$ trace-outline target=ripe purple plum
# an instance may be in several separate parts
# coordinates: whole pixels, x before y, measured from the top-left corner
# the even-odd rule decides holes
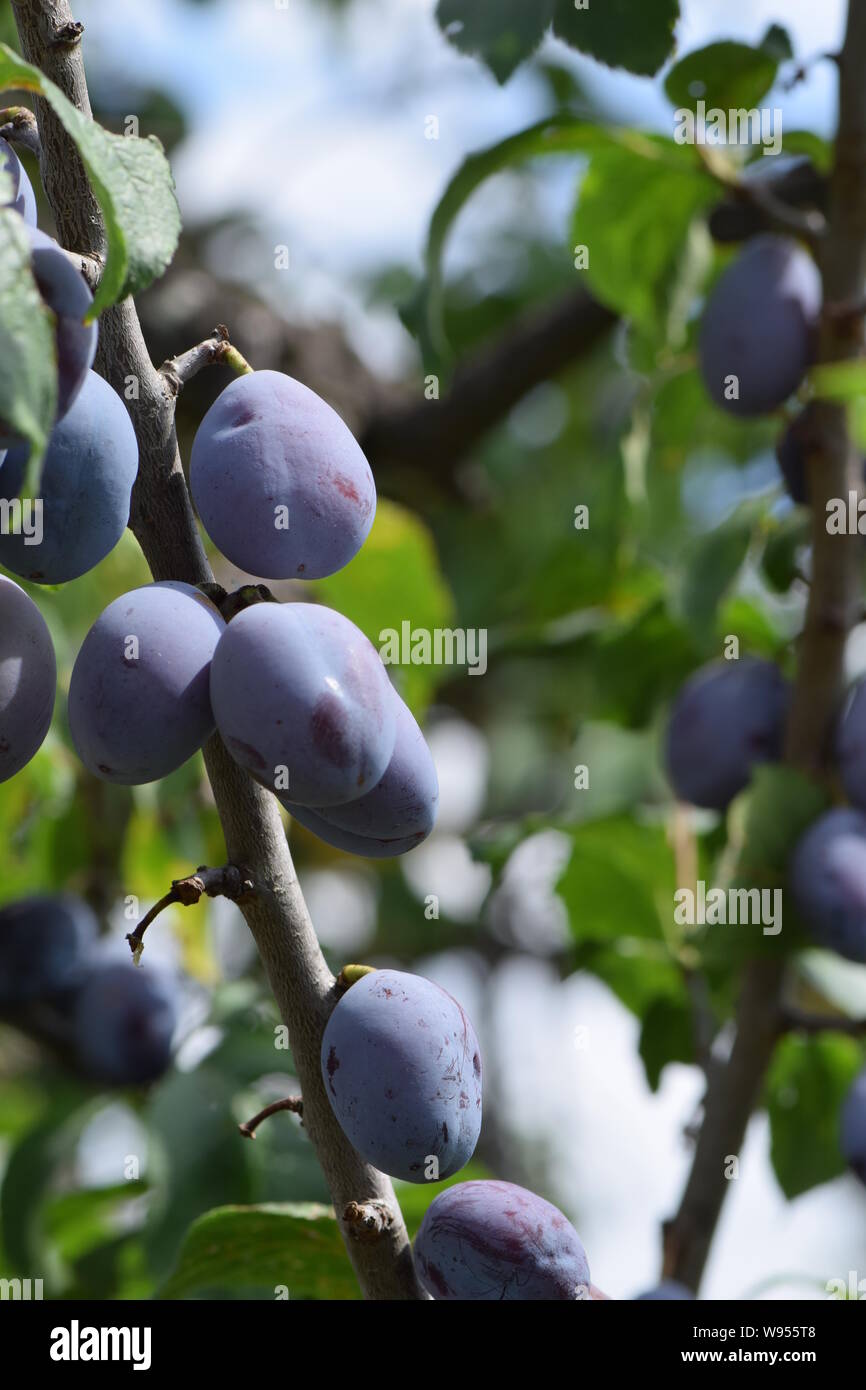
[[[866,963],[866,814],[855,809],[835,808],[817,818],[795,844],[789,861],[788,876],[796,908],[816,944],[831,950],[852,961]]]
[[[866,1067],[855,1078],[848,1092],[841,1113],[841,1149],[846,1162],[864,1185],[866,1185]]]
[[[89,370],[82,388],[71,407],[53,428],[43,465],[40,490],[42,517],[41,537],[28,537],[23,531],[0,534],[0,563],[30,582],[57,584],[74,579],[94,568],[116,546],[128,523],[131,493],[138,472],[138,446],[132,423],[119,395],[99,374]],[[0,466],[0,500],[12,500],[19,497],[30,447],[23,445],[12,448]]]
[[[169,980],[151,970],[138,969],[130,962],[103,961],[95,964],[77,994],[73,1022],[76,1059],[79,1067],[95,1080],[112,1085],[139,1085],[157,1080],[168,1069],[177,1019],[174,990]]]
[[[427,1211],[413,1245],[420,1279],[436,1301],[564,1301],[585,1300],[590,1297],[590,1273],[587,1258],[578,1234],[560,1210],[532,1192],[510,1183],[497,1181],[467,1181],[439,1192]]]
[[[282,803],[294,819],[325,843],[342,852],[370,859],[382,859],[395,857],[405,854],[420,845],[426,837],[426,832],[420,831],[406,836],[376,837],[357,834],[336,826],[320,812],[314,812],[310,808],[297,805],[280,796]]]
[[[820,274],[812,257],[791,239],[771,234],[753,238],[727,267],[712,290],[704,310],[698,345],[700,368],[708,392],[719,407],[741,418],[773,412],[796,390],[813,359],[822,298]],[[728,385],[733,376],[737,382],[737,394],[732,396]]]
[[[222,392],[203,419],[195,436],[190,459],[190,484],[196,507],[210,538],[231,562],[251,574],[271,579],[318,578],[332,574],[347,564],[359,550],[372,526],[376,502],[375,485],[368,462],[346,424],[326,402],[295,379],[270,369],[239,376]]]
[[[683,1300],[694,1300],[695,1296],[693,1292],[677,1281],[671,1280],[663,1280],[659,1285],[641,1294],[636,1296],[636,1301],[658,1300],[662,1301]]]
[[[321,1058],[325,1089],[338,1122],[351,1143],[366,1160],[381,1171],[410,1182],[438,1181],[461,1169],[473,1154],[480,1130],[482,1101],[480,1048],[473,1026],[458,1002],[433,982],[412,974],[387,969],[374,971],[352,984],[333,1010],[323,1035]]]
[[[216,723],[229,751],[261,784],[300,805],[322,807],[349,801],[374,788],[384,775],[394,749],[396,734],[394,693],[378,652],[360,630],[335,610],[306,603],[281,604],[266,602],[247,608],[231,620],[217,648],[211,670],[211,697]]]
[[[140,784],[160,779],[178,768],[200,748],[215,729],[209,695],[210,664],[225,624],[217,608],[195,587],[168,580],[140,588],[119,597],[104,610],[84,640],[73,669],[69,691],[69,724],[73,741],[84,766],[103,780],[124,784]]]
[[[99,936],[98,923],[91,909],[81,900],[67,895],[36,895],[9,904],[0,909],[0,1007],[27,1005],[37,999],[48,997],[77,986],[84,976],[89,952]]]
[[[49,631],[37,607],[23,590],[9,578],[0,575],[0,782],[8,780],[23,768],[41,747],[50,726],[56,691],[56,659]]]
[[[714,662],[695,672],[679,691],[670,714],[666,744],[667,766],[672,786],[680,799],[705,808],[723,810],[748,783],[756,765],[781,758],[784,728],[790,696],[788,683],[774,662],[753,658]]]
[[[82,276],[59,245],[39,229],[27,226],[31,247],[32,271],[42,298],[55,315],[55,333],[58,373],[56,418],[60,419],[70,407],[83,386],[95,356],[98,330],[95,323],[85,324],[84,319],[91,309],[93,297]]]

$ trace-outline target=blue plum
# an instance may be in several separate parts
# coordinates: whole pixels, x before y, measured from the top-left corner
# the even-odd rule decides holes
[[[65,991],[78,985],[86,973],[88,955],[98,936],[98,923],[90,908],[78,898],[65,895],[38,895],[11,903],[0,909],[0,1007],[18,1006]]]
[[[525,1188],[500,1181],[467,1181],[439,1192],[427,1211],[414,1243],[415,1261],[421,1281],[436,1301],[583,1301],[590,1297],[590,1272],[584,1248],[575,1229],[555,1206]]]
[[[169,980],[149,970],[137,968],[130,962],[96,962],[77,994],[73,1018],[73,1031],[76,1062],[92,1079],[114,1085],[139,1085],[157,1080],[169,1067],[177,1018],[174,990]]]
[[[324,842],[345,853],[373,859],[391,858],[407,853],[423,842],[427,832],[420,831],[404,836],[378,837],[362,835],[337,827],[320,812],[315,812],[309,808],[297,805],[280,796],[280,800],[295,820]]]
[[[104,610],[86,637],[74,665],[69,690],[69,724],[73,741],[84,766],[101,779],[122,784],[139,784],[157,780],[178,768],[199,749],[215,729],[209,696],[209,672],[211,660],[225,625],[217,608],[194,587],[180,582],[166,581],[139,588],[119,597]]]
[[[481,1057],[475,1031],[460,1005],[443,989],[423,977],[392,970],[375,970],[351,985],[333,1010],[324,1032],[321,1054],[324,1085],[336,1118],[350,1142],[366,1160],[381,1171],[410,1182],[438,1181],[460,1170],[473,1154],[481,1126]]]
[[[37,222],[36,199],[30,179],[16,153],[5,139],[0,138],[0,161],[13,182],[13,196],[8,206],[13,207],[29,225],[35,227]]]
[[[637,1296],[635,1301],[658,1300],[694,1300],[695,1294],[684,1285],[673,1280],[663,1280],[659,1285]]]
[[[374,787],[385,773],[395,745],[396,723],[393,690],[377,650],[352,622],[329,608],[303,603],[280,604],[264,602],[245,609],[230,621],[215,653],[211,671],[211,699],[217,726],[232,756],[262,784],[304,806],[327,806],[354,799]]]
[[[32,271],[43,300],[54,314],[58,373],[56,418],[61,418],[71,406],[82,387],[95,356],[98,330],[95,323],[85,325],[84,320],[92,307],[93,297],[81,274],[60,246],[37,228],[27,226],[31,247]]]
[[[237,378],[224,390],[202,420],[194,440],[190,462],[190,486],[200,518],[214,543],[233,564],[256,576],[275,579],[324,577],[344,567],[360,549],[373,523],[376,501],[375,485],[367,460],[345,423],[319,396],[292,378],[276,371],[262,370]]]
[[[819,447],[822,428],[819,413],[819,402],[809,402],[799,413],[780,436],[776,448],[777,460],[789,495],[794,502],[800,505],[809,505],[807,458],[810,452]],[[866,481],[866,461],[863,462],[863,474]]]
[[[368,793],[345,804],[321,808],[298,807],[284,797],[279,797],[286,807],[305,827],[336,848],[370,858],[392,857],[414,848],[428,836],[434,825],[438,800],[438,781],[434,764],[424,737],[409,709],[394,691],[396,715],[396,736],[394,750],[384,776]]]
[[[138,469],[138,448],[135,432],[121,398],[103,378],[90,370],[73,404],[52,431],[43,466],[40,491],[42,503],[42,535],[37,544],[22,532],[0,535],[0,563],[31,582],[58,584],[74,579],[95,567],[115,547],[128,523],[131,493]],[[0,500],[12,501],[20,495],[29,448],[25,445],[11,449],[0,467]]]
[[[836,741],[836,755],[840,776],[846,793],[850,801],[861,810],[866,810],[866,681],[857,682],[849,693],[837,728]]]
[[[852,961],[866,963],[866,814],[858,810],[836,808],[821,815],[795,843],[788,865],[788,880],[797,910],[816,944],[834,951]]]
[[[723,810],[748,783],[756,764],[780,759],[791,688],[774,662],[753,658],[744,659],[714,662],[698,670],[687,680],[674,701],[667,730],[666,761],[672,786],[680,799],[705,808]]]
[[[852,1084],[845,1099],[841,1114],[841,1149],[846,1162],[862,1182],[866,1185],[866,1069],[862,1069]]]
[[[26,765],[42,745],[50,726],[56,691],[56,660],[49,631],[37,607],[19,586],[5,576],[0,576],[0,782],[8,780]]]
[[[749,417],[774,411],[796,390],[813,359],[822,297],[820,274],[812,257],[793,240],[773,235],[754,237],[720,276],[705,305],[698,345],[700,368],[708,392],[717,405],[736,416]],[[728,392],[728,378],[736,377],[739,391],[732,399]]]

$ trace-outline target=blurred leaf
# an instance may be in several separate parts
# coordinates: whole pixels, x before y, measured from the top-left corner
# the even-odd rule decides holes
[[[774,84],[778,68],[778,60],[771,51],[732,41],[721,41],[691,52],[674,65],[666,77],[664,89],[673,106],[679,109],[694,109],[698,100],[704,101],[707,110],[718,108],[725,112],[754,109]]]
[[[40,496],[39,470],[54,417],[56,402],[56,351],[53,327],[53,316],[43,303],[32,273],[30,245],[20,215],[12,209],[0,207],[0,421],[9,434],[22,436],[31,442],[30,458],[22,487],[23,496]]]
[[[843,403],[854,402],[866,395],[866,362],[859,360],[849,360],[830,363],[822,363],[815,366],[810,373],[811,386],[816,396]]]
[[[691,1008],[687,993],[683,990],[677,995],[665,994],[653,1001],[643,1015],[639,1049],[650,1088],[653,1092],[658,1090],[662,1070],[668,1063],[676,1061],[688,1064],[694,1063],[694,1026]]]
[[[437,629],[448,629],[453,619],[453,599],[442,576],[432,537],[418,517],[396,504],[380,498],[373,527],[362,550],[347,568],[316,583],[316,595],[357,624],[379,650],[389,629],[397,632],[402,641],[403,625],[432,634]],[[417,714],[423,712],[437,684],[454,676],[456,668],[412,664],[391,666],[389,671],[404,699]]]
[[[555,0],[554,33],[572,46],[611,67],[622,67],[641,75],[653,75],[669,57],[675,46],[674,29],[680,15],[679,0],[639,0],[638,5],[631,0],[595,0],[577,9],[574,0]]]
[[[108,246],[106,264],[94,299],[93,316],[125,296],[139,292],[164,272],[174,253],[180,230],[180,220],[170,168],[158,140],[111,134],[77,110],[64,94],[37,68],[26,62],[5,45],[0,44],[0,87],[34,92],[46,101],[77,148],[86,169],[105,221]]]
[[[789,854],[794,843],[811,823],[827,807],[827,794],[823,788],[795,769],[779,765],[764,764],[757,767],[753,774],[746,806],[743,845],[737,871],[738,880],[752,884],[784,877]]]
[[[436,12],[437,22],[450,41],[463,53],[475,54],[485,62],[500,83],[504,83],[520,63],[534,51],[552,18],[554,0],[439,0]]]
[[[684,615],[698,639],[715,640],[717,607],[739,572],[747,554],[752,534],[752,519],[735,517],[691,546],[691,555],[684,574],[681,600]]]
[[[2,1229],[4,1255],[12,1270],[18,1274],[44,1277],[47,1264],[46,1239],[42,1224],[42,1204],[56,1168],[63,1158],[68,1156],[83,1121],[82,1107],[87,1098],[79,1088],[51,1088],[42,1098],[47,1102],[38,1123],[24,1135],[14,1147],[8,1159],[0,1192],[0,1225]]]
[[[630,817],[620,816],[583,824],[571,830],[572,853],[555,889],[567,908],[572,936],[577,941],[615,941],[625,936],[654,939],[664,944],[659,909],[662,904],[666,920],[672,920],[675,883],[673,856],[662,827],[640,825]]]
[[[685,247],[688,232],[695,215],[718,199],[718,188],[694,158],[693,152],[661,137],[635,136],[628,142],[595,151],[580,186],[572,234],[573,244],[588,248],[587,279],[600,300],[648,329],[658,328],[666,316],[669,292]]]
[[[810,518],[806,508],[791,508],[781,517],[774,519],[772,529],[766,541],[761,560],[762,569],[773,589],[780,593],[786,593],[799,574],[798,555],[810,542]]]
[[[782,1190],[789,1200],[817,1185],[831,1180],[846,1171],[839,1145],[839,1112],[848,1089],[862,1065],[862,1048],[855,1040],[828,1033],[812,1038],[788,1036],[777,1047],[767,1079],[767,1102],[771,1133],[771,1161]]]
[[[204,1290],[250,1287],[273,1290],[285,1285],[291,1299],[353,1300],[361,1296],[332,1209],[321,1205],[285,1203],[247,1207],[229,1206],[210,1211],[196,1220],[186,1234],[176,1267],[158,1295],[164,1299],[176,1299]]]
[[[788,31],[779,24],[774,23],[769,26],[759,44],[759,48],[773,57],[779,62],[786,62],[793,58],[794,54],[793,45]]]
[[[107,1236],[116,1231],[119,1209],[148,1191],[146,1182],[133,1180],[105,1187],[87,1188],[66,1193],[47,1201],[44,1212],[44,1229],[64,1260],[77,1260],[88,1251],[105,1241]]]

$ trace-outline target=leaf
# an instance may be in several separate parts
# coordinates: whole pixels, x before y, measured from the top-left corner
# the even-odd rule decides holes
[[[666,994],[652,1001],[643,1017],[639,1048],[650,1089],[657,1092],[663,1067],[673,1061],[689,1064],[694,1062],[694,1026],[688,997],[683,990],[677,997]]]
[[[683,578],[682,605],[683,614],[698,638],[702,635],[712,641],[714,637],[717,609],[723,597],[734,581],[745,560],[752,534],[752,519],[738,517],[719,527],[694,546]]]
[[[778,1181],[789,1200],[817,1185],[831,1180],[845,1171],[845,1163],[839,1148],[839,1112],[849,1087],[862,1065],[862,1048],[855,1040],[828,1033],[812,1038],[788,1036],[777,1047],[767,1078],[767,1102],[771,1133],[771,1159]]]
[[[583,824],[571,830],[572,853],[555,889],[568,910],[570,929],[575,941],[616,941],[625,936],[650,939],[664,945],[659,906],[664,902],[667,920],[672,919],[675,878],[673,859],[663,828],[641,825],[628,816],[620,816]]]
[[[680,16],[679,0],[619,0],[588,0],[578,7],[577,0],[556,0],[553,29],[555,34],[573,47],[611,67],[624,67],[638,75],[653,75],[669,57],[675,47],[674,28]]]
[[[759,48],[781,63],[792,59],[794,55],[793,45],[788,31],[780,25],[773,23],[768,28],[760,42]]]
[[[94,318],[104,309],[127,295],[138,293],[164,272],[176,249],[180,228],[180,219],[170,167],[156,137],[120,136],[110,133],[78,111],[66,97],[39,69],[23,60],[6,45],[0,43],[0,87],[29,91],[43,96],[78,149],[106,223],[107,259],[91,311]]]
[[[439,0],[436,15],[437,22],[450,41],[463,53],[475,54],[485,62],[500,83],[504,83],[520,63],[534,51],[552,18],[554,0]]]
[[[785,876],[787,861],[794,843],[811,823],[827,807],[827,796],[823,788],[800,772],[790,767],[766,764],[757,766],[753,774],[747,804],[742,850],[737,870],[738,881],[753,885],[768,879],[778,880]]]
[[[163,1299],[177,1299],[202,1290],[251,1288],[275,1290],[281,1286],[287,1287],[290,1299],[352,1300],[361,1297],[332,1209],[315,1203],[288,1203],[253,1206],[225,1206],[209,1211],[195,1221],[186,1233],[176,1266],[157,1296]]]
[[[485,180],[504,169],[519,165],[533,158],[554,154],[572,154],[591,151],[594,147],[617,138],[616,133],[605,131],[585,120],[561,113],[535,124],[467,157],[445,189],[432,215],[425,256],[427,280],[422,292],[421,317],[429,344],[434,352],[445,358],[451,353],[444,327],[442,257],[448,234],[457,216],[472,194]]]
[[[20,214],[3,207],[0,211],[0,420],[5,431],[31,441],[30,463],[33,468],[41,462],[53,422],[56,405],[56,353],[53,316],[43,303],[32,274],[30,248]]]
[[[685,249],[689,229],[696,215],[718,198],[718,188],[693,157],[693,152],[661,137],[640,137],[595,151],[581,184],[573,225],[573,244],[588,248],[587,279],[601,301],[654,332],[666,316],[669,292]]]
[[[118,1209],[148,1191],[147,1184],[137,1179],[99,1188],[89,1188],[68,1192],[47,1202],[44,1211],[44,1225],[46,1233],[57,1248],[62,1258],[75,1261],[119,1229]]]
[[[346,569],[316,583],[316,594],[355,623],[378,648],[387,640],[388,629],[398,633],[402,653],[403,624],[408,624],[408,632],[422,630],[429,633],[448,627],[453,615],[453,598],[441,574],[432,536],[418,516],[395,504],[380,498],[374,525],[361,551]],[[450,679],[458,668],[415,664],[392,665],[388,670],[412,710],[422,713],[439,681]]]
[[[48,1257],[41,1217],[42,1203],[56,1169],[63,1159],[68,1159],[85,1116],[82,1106],[84,1098],[78,1087],[56,1089],[49,1097],[49,1103],[37,1123],[15,1145],[6,1163],[0,1195],[0,1228],[3,1234],[3,1248],[7,1263],[16,1272],[23,1274],[41,1273],[46,1267]]]
[[[774,84],[779,63],[770,51],[733,41],[721,41],[691,52],[679,61],[669,72],[664,84],[665,93],[675,108],[694,110],[698,100],[704,101],[707,112],[713,107],[725,112],[754,109]]]

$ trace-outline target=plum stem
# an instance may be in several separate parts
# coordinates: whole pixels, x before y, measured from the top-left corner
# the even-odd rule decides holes
[[[299,1115],[303,1115],[303,1102],[301,1096],[290,1096],[271,1103],[259,1112],[249,1120],[239,1124],[238,1129],[243,1136],[250,1139],[255,1139],[255,1130],[264,1120],[281,1111],[287,1111]]]
[[[252,373],[253,369],[239,351],[231,344],[228,330],[224,324],[218,324],[211,336],[184,352],[164,362],[159,370],[172,395],[176,397],[184,385],[206,367],[215,364],[227,365],[240,374]]]
[[[373,972],[376,968],[368,965],[347,964],[340,971],[335,983],[337,989],[344,991],[366,975]]]
[[[126,938],[129,943],[135,964],[139,964],[144,945],[144,934],[148,927],[163,910],[173,904],[188,906],[197,904],[203,895],[213,897],[224,896],[236,902],[250,898],[254,892],[254,885],[246,870],[230,864],[217,868],[201,866],[192,875],[173,881],[170,889],[148,912],[132,933],[127,934]]]

